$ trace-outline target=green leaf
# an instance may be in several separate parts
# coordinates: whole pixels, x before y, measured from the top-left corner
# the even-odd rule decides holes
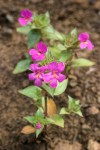
[[[59,49],[61,51],[65,51],[66,49],[66,47],[62,44],[57,44],[57,49]]]
[[[26,59],[25,60],[21,60],[20,63],[19,61],[15,68],[13,72],[15,74],[21,73],[24,72],[29,69],[29,68],[31,61],[32,60]]]
[[[83,117],[83,115],[81,111],[81,110],[77,111],[76,114],[77,114],[82,117]]]
[[[45,89],[53,98],[54,94],[54,89],[50,88],[50,86],[44,83],[43,84],[42,86],[44,90]]]
[[[51,118],[47,118],[47,121],[52,124],[62,127],[64,127],[64,119],[62,118],[63,117],[57,114],[56,114]]]
[[[48,11],[47,13],[46,11],[45,16],[48,20],[48,23],[50,23],[50,15]]]
[[[42,35],[41,34],[40,30],[34,29],[30,31],[28,35],[28,48],[32,48],[34,45],[38,43]]]
[[[16,29],[17,31],[18,32],[24,34],[28,34],[31,29],[31,25],[27,25],[27,26],[20,27]]]
[[[70,58],[72,55],[71,51],[67,50],[69,51],[64,51],[61,53],[60,60],[62,62],[66,62],[69,58],[70,60]]]
[[[20,93],[35,100],[37,100],[41,98],[42,97],[42,93],[40,92],[42,92],[41,88],[40,88],[36,86],[31,86],[27,87],[21,90],[19,90],[19,94]]]
[[[44,37],[45,35],[47,39],[56,40],[64,41],[65,35],[55,30],[52,25],[50,25],[48,26],[42,30]]]
[[[72,61],[71,66],[74,67],[86,67],[94,65],[94,62],[91,61],[83,58],[79,58],[77,59]]]
[[[29,122],[29,123],[34,124],[34,117],[32,116],[28,116],[23,118]]]
[[[57,84],[59,85],[55,88],[54,96],[55,95],[59,95],[65,91],[67,87],[68,83],[68,79],[64,80],[63,82]]]
[[[63,107],[60,111],[61,116],[62,115],[66,114],[70,114],[67,110],[67,109]]]
[[[36,139],[39,135],[39,133],[40,135],[43,130],[43,128],[39,129],[37,129],[36,132]]]
[[[50,22],[50,17],[48,11],[47,13],[34,16],[34,22],[35,26],[39,29],[42,29],[48,26]]]
[[[45,99],[43,95],[41,98],[42,99],[40,99],[36,101],[35,100],[35,105],[43,112],[45,108]]]
[[[41,110],[39,109],[38,109],[35,116],[39,117],[43,117],[43,114]]]
[[[68,100],[69,98],[68,103],[68,110],[71,111],[72,111],[75,104],[75,101],[72,97],[68,96]]]
[[[81,111],[81,107],[79,103],[79,100],[76,100],[69,96],[67,97],[69,98],[68,105],[68,112],[70,113],[74,113],[80,115],[78,116],[83,116]]]
[[[57,46],[53,45],[55,46],[49,47],[49,51],[50,51],[52,56],[57,59],[59,60],[59,59],[61,55],[61,51],[59,50],[58,50]]]
[[[81,111],[81,107],[79,103],[79,100],[76,100],[69,96],[68,97],[69,98],[68,105],[68,109],[66,106],[66,108],[64,107],[60,110],[60,114],[63,115],[68,114],[66,115],[73,113],[77,114],[82,117],[83,116]]]
[[[71,35],[75,37],[76,35],[77,37],[77,29],[75,28],[71,31]]]

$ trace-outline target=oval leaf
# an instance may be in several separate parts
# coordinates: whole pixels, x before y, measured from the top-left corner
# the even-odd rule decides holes
[[[69,113],[66,108],[63,107],[60,111],[60,114],[64,115],[65,114],[69,114]]]
[[[36,131],[35,128],[29,125],[25,126],[21,131],[21,133],[26,134],[31,134],[35,132]]]
[[[52,115],[56,114],[57,110],[55,102],[54,103],[53,99],[48,99],[47,104],[47,112],[48,116],[52,116]]]
[[[28,48],[32,48],[36,43],[38,43],[42,35],[41,34],[40,30],[34,29],[35,30],[31,30],[28,35]]]
[[[28,34],[31,29],[31,26],[29,25],[21,27],[20,27],[16,29],[17,31],[18,32],[24,34]]]
[[[82,58],[78,58],[78,59],[72,61],[72,67],[86,67],[94,65],[94,62],[91,61],[87,59]]]
[[[50,88],[50,86],[44,83],[43,84],[42,86],[44,90],[45,89],[53,98],[54,93],[54,89]]]
[[[64,127],[64,119],[62,118],[63,117],[57,114],[56,114],[51,118],[47,118],[48,121],[52,124],[62,127]]]
[[[19,90],[19,94],[20,93],[33,99],[36,100],[40,99],[42,97],[42,93],[40,92],[42,92],[41,88],[40,88],[36,86],[30,86],[21,90]]]
[[[61,54],[60,59],[61,62],[66,62],[69,58],[70,60],[71,55],[72,57],[72,52],[68,50],[67,51],[63,51]]]
[[[67,87],[68,83],[68,79],[64,80],[63,82],[59,83],[58,84],[57,88],[55,90],[54,95],[59,95],[65,91]]]
[[[28,59],[24,59],[26,60],[22,60],[19,62],[18,63],[15,68],[13,72],[15,74],[21,73],[29,69],[29,68],[31,61]]]

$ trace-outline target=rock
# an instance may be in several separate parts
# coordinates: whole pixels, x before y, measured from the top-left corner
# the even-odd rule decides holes
[[[99,109],[97,107],[93,106],[89,108],[85,111],[90,115],[95,115],[99,113]]]
[[[99,9],[100,11],[100,1],[97,1],[94,6],[96,8],[94,9]]]
[[[89,140],[88,145],[88,150],[100,150],[100,145],[97,141]]]
[[[82,128],[86,130],[90,130],[91,128],[89,125],[85,124],[83,124]]]
[[[99,95],[97,99],[98,103],[100,103],[100,99]]]
[[[73,80],[71,80],[69,84],[70,84],[71,87],[73,87],[77,86],[77,82]]]
[[[6,17],[9,22],[12,23],[14,22],[14,19],[12,15],[8,14],[7,13]]]
[[[4,33],[2,34],[11,35],[12,35],[13,32],[12,29],[4,27],[6,28],[2,29],[4,30]]]
[[[9,140],[9,133],[4,129],[0,129],[0,144],[3,145],[7,145],[9,141],[8,138]]]
[[[76,93],[75,91],[75,96],[80,97],[81,97],[81,93],[82,92],[78,91]]]
[[[76,142],[75,142],[71,144],[70,145],[69,141],[65,140],[61,140],[57,143],[56,144],[56,145],[54,149],[55,150],[74,150],[72,149],[77,150],[82,150],[82,147],[80,143]]]

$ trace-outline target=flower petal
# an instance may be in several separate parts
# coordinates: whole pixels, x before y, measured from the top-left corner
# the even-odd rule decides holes
[[[34,72],[34,71],[38,70],[38,64],[31,64],[30,66],[30,70]]]
[[[83,42],[80,43],[80,48],[83,49],[85,49],[87,46],[87,44]]]
[[[88,50],[92,51],[91,50],[95,47],[94,46],[90,40],[86,41],[88,42],[88,46],[87,44]]]
[[[51,81],[49,80],[51,80],[53,76],[51,72],[50,73],[44,74],[43,77],[44,82],[46,82],[47,83]]]
[[[38,51],[42,53],[46,53],[47,51],[47,47],[43,42],[39,42],[37,45]]]
[[[58,64],[58,68],[59,72],[65,71],[64,70],[65,66],[64,63],[60,62]]]
[[[30,55],[33,55],[37,53],[38,51],[35,49],[30,49],[29,52]]]
[[[78,40],[81,42],[84,42],[88,40],[89,38],[89,34],[87,33],[82,33],[78,36]]]
[[[21,11],[21,16],[24,18],[28,18],[32,17],[32,13],[29,9],[25,9]]]
[[[57,80],[60,82],[63,82],[61,81],[65,80],[66,76],[62,74],[59,73]]]
[[[48,70],[53,71],[58,71],[58,66],[57,62],[50,62],[52,63],[48,64]]]
[[[50,83],[50,87],[52,88],[56,88],[57,86],[57,79],[52,79]]]
[[[30,73],[28,76],[29,80],[31,80],[31,81],[35,79],[36,77],[34,73]]]
[[[37,60],[41,61],[42,60],[46,57],[45,56],[44,54],[40,54],[38,55],[37,53]]]
[[[28,23],[27,19],[26,21],[25,18],[19,18],[18,21],[19,22],[21,26],[26,26]]]
[[[42,80],[38,78],[37,78],[34,83],[35,83],[36,86],[42,86]]]

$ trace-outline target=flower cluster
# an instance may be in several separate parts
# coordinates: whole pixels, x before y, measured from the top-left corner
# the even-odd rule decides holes
[[[42,127],[41,123],[37,123],[36,126],[37,131],[38,130],[42,128]]]
[[[49,83],[51,88],[56,88],[57,86],[57,82],[61,82],[66,78],[65,75],[61,74],[61,72],[63,72],[65,68],[65,67],[64,63],[60,62],[55,62],[57,61],[53,62],[52,62],[48,64],[45,66],[39,66],[39,62],[34,64],[31,64],[30,66],[30,70],[34,73],[30,73],[29,76],[29,80],[33,81],[31,80],[33,80],[35,85],[38,86],[42,86],[42,82],[44,81],[45,83]],[[36,62],[37,61],[43,60],[45,57],[46,51],[47,53],[47,48],[45,44],[41,42],[40,41],[37,45],[37,50],[35,49],[31,49],[29,52],[29,53],[32,57],[32,60]]]

